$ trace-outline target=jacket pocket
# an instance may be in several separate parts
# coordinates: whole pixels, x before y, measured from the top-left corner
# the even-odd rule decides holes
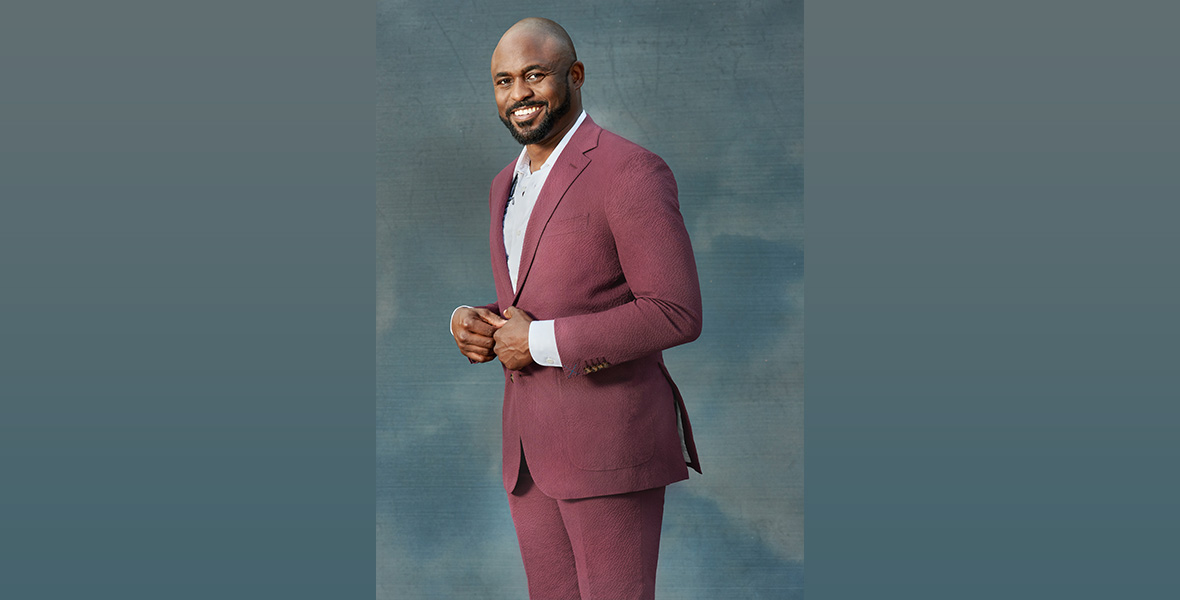
[[[577,232],[586,229],[588,222],[588,214],[584,214],[575,217],[552,221],[547,225],[544,231],[544,235],[559,235]]]
[[[648,462],[654,454],[654,434],[650,400],[644,390],[624,382],[603,385],[598,379],[608,379],[614,369],[608,369],[599,373],[566,380],[561,387],[560,402],[565,421],[565,438],[567,454],[571,462],[580,469],[594,471],[614,470],[632,467]]]

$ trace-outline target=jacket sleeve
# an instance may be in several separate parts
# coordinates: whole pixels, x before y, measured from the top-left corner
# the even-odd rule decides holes
[[[657,155],[642,152],[632,158],[608,188],[609,197],[604,200],[605,211],[625,278],[633,298],[624,304],[599,312],[555,319],[555,336],[563,365],[568,375],[586,374],[695,340],[700,334],[702,326],[702,304],[694,256],[678,203],[676,183],[670,169]]]

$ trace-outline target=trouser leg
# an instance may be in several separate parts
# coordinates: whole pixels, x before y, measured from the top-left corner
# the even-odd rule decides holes
[[[508,495],[509,505],[517,535],[528,583],[529,597],[534,600],[580,600],[576,561],[557,502],[544,494],[537,488],[523,464],[516,488]]]
[[[575,560],[581,600],[650,600],[655,598],[655,584],[664,501],[664,487],[630,493],[573,500],[557,500]]]
[[[665,491],[663,487],[622,494],[571,500],[559,500],[548,497],[535,485],[522,454],[521,469],[516,488],[507,496],[527,577],[530,600],[653,600],[655,593],[655,584]]]

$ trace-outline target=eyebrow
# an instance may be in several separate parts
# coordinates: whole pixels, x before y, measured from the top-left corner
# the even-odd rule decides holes
[[[534,64],[526,67],[522,70],[522,73],[526,73],[530,71],[537,70],[545,71],[547,72],[552,70],[548,67],[540,64]],[[502,71],[495,74],[492,78],[498,78],[506,76],[511,76],[511,73]]]

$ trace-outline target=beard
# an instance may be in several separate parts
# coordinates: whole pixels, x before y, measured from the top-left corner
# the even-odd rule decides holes
[[[571,108],[570,88],[567,80],[564,84],[564,100],[557,107],[547,111],[545,115],[537,125],[531,130],[522,132],[502,113],[500,119],[510,132],[515,140],[522,145],[528,145],[537,143],[545,139],[552,132],[557,120],[567,114]],[[508,114],[517,109],[529,106],[543,105],[547,103],[522,103],[515,105],[507,111]]]

